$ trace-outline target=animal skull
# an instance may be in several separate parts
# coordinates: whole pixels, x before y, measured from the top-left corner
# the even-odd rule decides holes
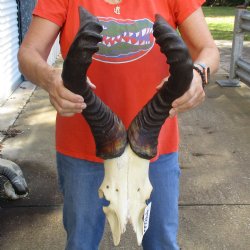
[[[104,161],[105,175],[103,182],[99,189],[99,198],[105,197],[110,203],[108,207],[104,207],[103,210],[109,222],[113,237],[114,244],[117,246],[120,242],[121,234],[125,232],[127,221],[130,221],[137,236],[138,245],[140,245],[143,237],[143,217],[146,206],[146,202],[150,197],[152,186],[148,177],[149,161],[138,156],[133,152],[128,144],[123,154],[119,157],[107,160]]]

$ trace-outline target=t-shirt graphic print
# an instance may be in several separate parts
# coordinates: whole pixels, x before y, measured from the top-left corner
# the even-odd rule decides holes
[[[133,20],[125,19],[126,20],[107,17],[98,17],[100,22],[103,27],[103,30],[101,34],[103,38],[102,42],[98,44],[99,48],[98,52],[94,54],[93,59],[96,60],[107,63],[112,63],[117,64],[122,63],[126,63],[137,60],[145,55],[153,48],[155,40],[153,34],[153,23],[148,19]]]

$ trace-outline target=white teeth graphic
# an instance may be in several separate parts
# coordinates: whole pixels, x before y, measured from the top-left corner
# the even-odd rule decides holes
[[[149,39],[145,39],[143,40],[138,37],[143,38],[144,36],[152,34],[153,30],[153,28],[144,28],[140,31],[135,33],[126,31],[119,35],[115,36],[107,36],[103,38],[106,39],[102,41],[102,44],[108,47],[112,47],[111,46],[121,42],[124,43],[132,44],[136,46],[139,46],[150,45],[150,41],[147,40]],[[134,37],[138,38],[134,43],[133,39],[129,39],[127,42],[125,37]],[[102,26],[105,28],[107,27]]]
[[[146,29],[145,27],[142,31],[142,38],[146,33]]]

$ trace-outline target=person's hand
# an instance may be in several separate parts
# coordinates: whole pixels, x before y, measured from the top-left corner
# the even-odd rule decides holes
[[[87,108],[86,107],[86,104],[82,96],[75,94],[66,88],[64,87],[63,82],[61,76],[61,70],[59,69],[54,69],[52,74],[50,77],[50,83],[47,90],[49,94],[51,104],[52,104],[57,111],[61,116],[69,117],[72,116],[77,113],[81,113],[83,109]],[[88,82],[91,88],[95,89],[95,85],[88,80],[90,79],[87,79]]]
[[[189,90],[186,92],[180,97],[173,102],[172,105],[173,108],[170,110],[169,115],[170,117],[174,117],[177,113],[182,112],[184,112],[197,106],[204,101],[205,97],[205,93],[202,86],[202,83],[200,75],[194,70],[194,76],[190,86]],[[168,80],[169,77],[165,77],[161,82],[156,88],[158,90],[163,86],[164,82]]]
[[[204,90],[202,86],[202,81],[200,76],[194,69],[194,75],[189,90],[185,92],[182,96],[173,101],[172,106],[172,108],[169,113],[170,117],[174,117],[177,113],[182,112],[184,112],[196,107],[197,106],[203,102],[205,98],[205,94]]]

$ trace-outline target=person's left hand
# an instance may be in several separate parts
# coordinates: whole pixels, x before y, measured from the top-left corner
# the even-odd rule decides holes
[[[172,105],[172,109],[170,110],[169,115],[170,117],[174,117],[177,113],[182,112],[184,112],[196,107],[203,102],[205,98],[205,94],[204,90],[202,86],[202,81],[200,76],[195,70],[193,71],[194,75],[190,87],[182,96],[173,101]]]
[[[177,113],[187,111],[197,106],[203,102],[205,98],[205,94],[204,90],[202,86],[202,83],[200,75],[194,70],[193,72],[194,74],[189,90],[185,92],[182,96],[172,102],[172,109],[170,110],[169,115],[170,117],[174,117]],[[164,82],[168,80],[168,76],[162,80],[162,82],[155,88],[158,90],[161,88],[164,83]]]

